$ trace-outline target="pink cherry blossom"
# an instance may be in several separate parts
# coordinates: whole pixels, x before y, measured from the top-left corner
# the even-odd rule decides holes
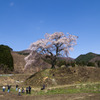
[[[68,33],[66,35],[62,32],[56,32],[52,34],[50,34],[46,33],[45,36],[45,38],[43,39],[41,39],[31,44],[29,48],[31,51],[31,52],[25,59],[26,63],[25,68],[26,68],[30,65],[35,62],[38,56],[37,56],[38,54],[45,55],[45,56],[48,55],[51,57],[51,60],[54,60],[53,62],[56,62],[57,57],[61,56],[66,57],[69,55],[69,51],[72,50],[74,49],[72,48],[76,45],[76,41],[78,37],[74,35],[72,35]],[[35,51],[38,53],[34,55],[33,52]],[[55,61],[53,58],[54,56],[55,57]]]

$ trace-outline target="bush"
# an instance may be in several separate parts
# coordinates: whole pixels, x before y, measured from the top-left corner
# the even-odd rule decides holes
[[[100,67],[100,61],[96,61],[98,67]]]
[[[95,66],[95,63],[91,62],[88,62],[87,66]]]
[[[64,60],[59,60],[56,65],[59,67],[63,66],[61,65],[66,65],[66,61]]]
[[[80,66],[86,66],[88,64],[86,62],[82,61],[76,61],[76,64]]]

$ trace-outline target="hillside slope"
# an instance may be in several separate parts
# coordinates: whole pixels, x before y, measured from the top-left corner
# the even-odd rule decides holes
[[[15,73],[34,73],[40,71],[40,70],[50,68],[51,65],[47,63],[41,59],[37,59],[37,63],[33,64],[32,63],[29,69],[28,67],[28,69],[24,71],[24,67],[26,63],[24,59],[30,52],[29,50],[24,50],[22,51],[17,51],[19,52],[13,51],[12,50],[12,54],[14,61],[14,67]],[[35,53],[35,52],[34,51],[34,53]]]
[[[76,64],[78,65],[85,66],[89,66],[100,67],[100,54],[96,54],[91,52],[83,55],[78,56],[75,60]]]
[[[99,54],[91,53],[91,52],[84,55],[81,55],[75,59],[73,59],[69,57],[65,58],[67,57],[60,57],[58,60],[59,64],[58,62],[59,65],[56,66],[60,66],[60,64],[65,64],[66,61],[67,62],[75,62],[73,61],[80,62],[85,62],[86,63],[90,62],[97,63],[95,62],[100,61],[100,55]],[[26,63],[24,59],[31,51],[29,50],[25,50],[21,51],[17,51],[19,52],[13,51],[12,54],[14,61],[14,68],[16,73],[23,73],[24,68],[24,67]],[[48,59],[47,61],[41,59],[37,59],[36,63],[31,64],[31,65],[24,73],[33,73],[46,69],[50,68],[51,66]],[[100,65],[99,63],[95,65],[98,65],[96,66]],[[35,51],[34,54],[36,53]],[[65,62],[61,62],[64,61],[65,61]]]
[[[78,56],[75,60],[75,61],[82,62],[88,62],[94,58],[98,56],[100,56],[100,55],[90,52],[91,53],[89,53],[82,55]]]
[[[24,50],[22,51],[17,51],[19,52],[15,51],[12,51],[12,55],[14,60],[14,68],[16,73],[34,73],[45,69],[51,68],[51,64],[49,63],[47,63],[49,62],[42,59],[38,58],[36,62],[32,64],[31,65],[25,72],[22,71],[24,71],[24,67],[26,63],[24,59],[27,55],[30,55],[28,54],[32,51],[28,50]],[[73,61],[75,60],[69,57],[65,58],[67,57],[61,57],[60,56],[59,61],[62,61],[63,60],[67,62]],[[34,56],[35,54],[37,52],[34,52]],[[39,55],[40,54],[36,55],[39,56]]]
[[[96,82],[100,81],[100,68],[90,67],[76,67],[72,68],[63,68],[53,69],[49,69],[39,72],[35,74],[34,74],[28,78],[25,82],[25,85],[38,86],[42,86],[44,84],[47,86],[63,85],[69,84],[73,84],[85,82]]]
[[[15,73],[23,73],[25,64],[25,59],[24,61],[25,56],[23,55],[21,55],[15,52],[11,52],[12,56],[13,56],[14,64],[14,69]]]

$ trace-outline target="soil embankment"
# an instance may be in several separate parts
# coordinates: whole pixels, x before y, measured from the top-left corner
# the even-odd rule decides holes
[[[45,70],[32,75],[32,76],[29,77],[25,82],[26,85],[30,85],[35,87],[42,86],[44,84],[46,84],[48,86],[53,86],[62,85],[71,84],[75,84],[89,82],[96,82],[100,81],[100,68],[90,67],[74,67],[72,68],[65,68],[51,69],[47,69]]]

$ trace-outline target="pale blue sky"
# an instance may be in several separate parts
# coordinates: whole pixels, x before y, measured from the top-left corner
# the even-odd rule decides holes
[[[99,47],[100,41],[100,0],[0,0],[0,44],[2,44],[10,46],[14,51],[18,51],[26,49],[30,46],[31,43],[36,41],[39,39],[44,38],[45,33],[49,33],[60,32],[60,31],[65,33],[69,32],[71,34],[76,35],[79,37],[77,41],[77,44],[74,49],[75,50],[70,53],[70,57],[71,57],[75,58],[81,54],[86,54],[84,53],[92,52],[100,54],[100,45]]]

